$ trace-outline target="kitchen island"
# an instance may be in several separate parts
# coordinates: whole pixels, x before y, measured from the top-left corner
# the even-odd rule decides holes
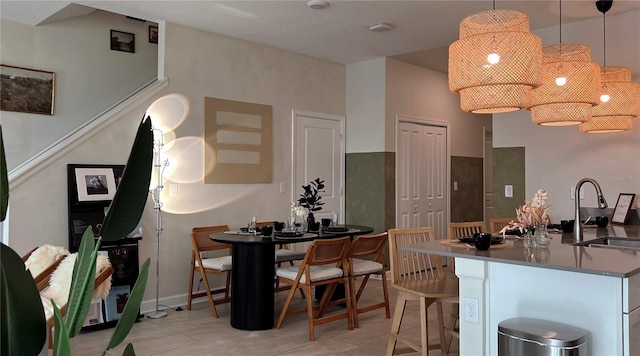
[[[520,240],[507,240],[509,247],[482,251],[471,248],[450,247],[436,241],[408,246],[403,249],[455,257],[455,272],[460,282],[460,355],[498,355],[497,336],[498,324],[504,320],[516,317],[528,317],[558,322],[578,327],[588,332],[587,343],[588,355],[640,355],[640,251],[610,249],[606,248],[574,246],[573,234],[552,234],[550,247],[527,249]],[[606,236],[629,237],[640,237],[640,226],[636,225],[610,226],[602,229],[588,228],[583,235],[585,241]],[[477,301],[478,309],[469,311],[464,307],[475,304],[466,302]]]

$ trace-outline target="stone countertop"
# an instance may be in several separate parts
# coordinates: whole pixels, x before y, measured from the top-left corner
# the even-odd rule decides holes
[[[483,251],[477,250],[473,247],[467,248],[445,246],[438,241],[434,241],[407,246],[399,247],[399,249],[436,254],[445,256],[489,261],[495,262],[561,270],[618,277],[628,277],[635,274],[640,273],[640,251],[621,250],[605,248],[574,246],[573,233],[549,233],[552,238],[548,248],[525,248],[521,240],[513,239],[506,239],[507,247]],[[618,225],[605,228],[586,228],[582,240],[586,241],[602,237],[629,237],[640,238],[640,225]]]

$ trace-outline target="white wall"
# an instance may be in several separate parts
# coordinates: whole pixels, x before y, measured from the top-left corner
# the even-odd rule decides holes
[[[157,59],[157,45],[148,43],[148,27],[151,23],[132,20],[120,15],[99,11],[95,11],[89,15],[33,26],[25,25],[0,19],[0,60],[1,64],[56,72],[54,116],[40,115],[4,111],[0,112],[0,123],[3,127],[8,169],[13,169],[67,134],[156,77]],[[110,50],[110,28],[135,34],[135,53]]]
[[[233,228],[244,226],[249,215],[256,215],[261,220],[281,220],[290,213],[291,109],[342,115],[345,111],[345,66],[174,24],[166,24],[166,44],[165,73],[170,86],[116,123],[105,128],[67,155],[55,161],[28,181],[10,191],[10,246],[21,254],[33,247],[44,243],[67,245],[68,233],[67,226],[66,163],[125,163],[137,125],[147,107],[156,98],[169,93],[182,93],[190,102],[190,114],[174,132],[176,139],[168,155],[171,160],[170,169],[177,170],[166,184],[178,182],[179,194],[176,198],[164,197],[163,226],[160,261],[160,298],[178,296],[163,300],[166,305],[186,301],[191,246],[188,234],[193,227],[226,224]],[[248,185],[244,184],[206,185],[202,183],[204,159],[203,155],[204,101],[205,96],[273,105],[274,163],[273,183]],[[155,265],[155,218],[152,204],[148,202],[143,217],[143,239],[140,244],[140,261],[150,257]],[[152,269],[145,300],[155,298],[155,280]],[[287,182],[287,193],[279,193],[279,181]],[[167,142],[173,136],[165,135]]]
[[[377,58],[369,60],[346,65],[347,80],[346,85],[346,102],[347,112],[346,131],[349,138],[346,143],[346,153],[381,152],[386,151],[385,141],[387,136],[394,133],[385,132],[385,120],[386,72],[386,58]]]
[[[400,116],[448,123],[451,133],[451,156],[483,157],[483,128],[491,129],[491,116],[466,113],[461,110],[459,104],[459,96],[449,91],[447,75],[439,72],[389,58],[380,58],[347,65],[347,153],[366,152],[395,152],[396,117]]]
[[[463,112],[459,105],[459,96],[449,91],[447,75],[439,72],[388,58],[386,72],[386,114],[385,129],[387,133],[386,144],[386,151],[395,152],[395,131],[396,115],[449,123],[451,143],[451,156],[482,157],[484,143],[483,128],[491,129],[492,122],[490,115],[480,115]]]
[[[171,84],[166,92],[179,92],[188,97],[191,104],[191,113],[183,124],[175,130],[178,139],[196,138],[184,150],[189,153],[175,165],[181,173],[181,178],[174,178],[179,184],[179,197],[165,199],[165,209],[175,214],[164,214],[165,229],[163,237],[162,252],[171,261],[161,266],[162,280],[175,282],[161,285],[161,295],[173,295],[186,292],[190,249],[188,234],[192,227],[227,224],[232,228],[245,227],[248,216],[255,215],[260,220],[282,220],[290,214],[291,164],[291,123],[292,109],[341,115],[345,113],[345,66],[239,40],[173,24],[167,24],[165,69]],[[192,148],[201,146],[204,127],[203,100],[205,96],[273,105],[274,159],[273,183],[267,184],[235,184],[217,185],[201,184],[203,150]],[[142,254],[153,254],[154,239],[145,239]],[[287,182],[287,193],[279,193],[279,182]],[[198,180],[186,183],[197,176]]]
[[[588,134],[580,133],[577,126],[561,127],[542,127],[531,123],[530,112],[524,109],[514,113],[500,114],[494,115],[493,124],[494,147],[525,147],[526,155],[526,198],[530,199],[538,188],[545,188],[549,193],[550,213],[555,221],[572,217],[575,201],[570,199],[570,187],[575,185],[581,178],[588,177],[595,179],[601,186],[611,208],[615,205],[619,193],[634,193],[640,196],[640,120],[635,118],[633,130],[621,133],[603,134]],[[616,15],[607,15],[607,65],[617,65],[630,67],[635,81],[640,82],[640,9]],[[562,25],[563,43],[582,43],[590,46],[592,50],[592,60],[602,65],[602,18]],[[543,45],[550,45],[558,42],[558,27],[535,32],[543,39]],[[596,207],[595,190],[588,183],[585,187],[585,199],[580,203],[584,206]]]

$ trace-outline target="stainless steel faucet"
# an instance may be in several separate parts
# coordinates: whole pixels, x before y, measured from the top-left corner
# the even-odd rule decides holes
[[[582,223],[580,217],[580,197],[579,192],[582,185],[587,182],[591,183],[595,187],[597,195],[598,202],[598,206],[600,209],[607,208],[608,205],[602,193],[601,189],[599,185],[594,179],[588,178],[583,178],[576,185],[574,194],[575,200],[575,214],[574,229],[575,243],[582,242]]]

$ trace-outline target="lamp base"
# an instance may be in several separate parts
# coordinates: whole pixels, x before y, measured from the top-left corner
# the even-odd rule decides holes
[[[158,310],[146,314],[147,317],[153,319],[157,319],[162,318],[167,316],[167,312]]]

